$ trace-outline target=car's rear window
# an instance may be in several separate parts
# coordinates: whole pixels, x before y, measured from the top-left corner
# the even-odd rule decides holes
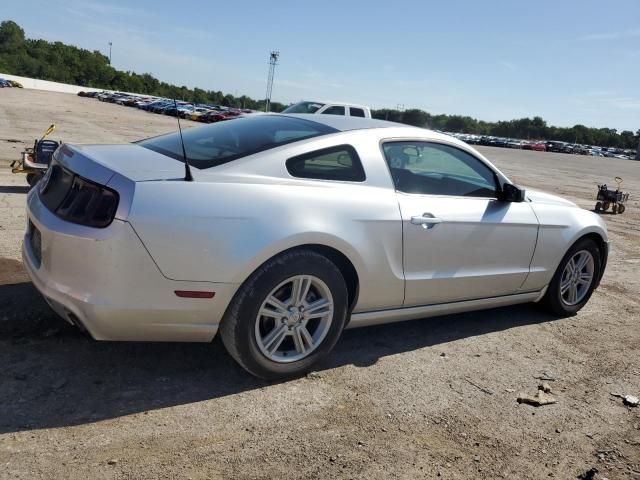
[[[357,152],[351,145],[341,145],[333,147],[327,148],[311,152],[288,159],[286,163],[287,169],[292,176],[302,178],[327,180],[361,182],[366,179],[364,170]]]
[[[308,120],[276,115],[256,115],[220,122],[201,127],[185,129],[182,133],[186,155],[190,165],[200,169],[210,168],[239,158],[301,140],[337,132],[334,128]],[[138,142],[139,145],[180,161],[184,161],[179,131],[169,134],[155,137]]]

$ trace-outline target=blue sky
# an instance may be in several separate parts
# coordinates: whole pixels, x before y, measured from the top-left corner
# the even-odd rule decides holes
[[[22,0],[3,3],[0,20],[11,19],[19,23],[30,37],[58,40],[85,48],[108,52],[108,42],[113,41],[113,65],[120,69],[151,73],[163,81],[264,98],[269,51],[276,48],[282,53],[275,77],[273,99],[287,103],[303,99],[329,99],[359,102],[375,107],[418,107],[433,113],[462,114],[492,121],[539,115],[552,124],[570,127],[576,123],[636,131],[640,126],[640,0],[537,0],[531,3],[509,0],[464,1],[376,0],[269,1],[248,0],[222,1],[187,1],[143,0],[135,2],[96,0]]]

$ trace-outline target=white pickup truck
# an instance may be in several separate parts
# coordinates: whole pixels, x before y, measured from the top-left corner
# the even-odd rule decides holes
[[[369,107],[365,106],[345,103],[333,102],[302,101],[286,108],[282,113],[311,114],[326,114],[371,118],[371,112]]]

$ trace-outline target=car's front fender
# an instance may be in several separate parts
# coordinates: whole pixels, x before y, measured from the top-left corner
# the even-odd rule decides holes
[[[536,249],[531,264],[530,273],[521,289],[529,291],[541,289],[549,284],[561,260],[572,245],[581,238],[590,234],[599,236],[603,242],[608,243],[608,237],[606,224],[597,214],[580,208],[558,204],[533,202],[532,205],[540,223]]]

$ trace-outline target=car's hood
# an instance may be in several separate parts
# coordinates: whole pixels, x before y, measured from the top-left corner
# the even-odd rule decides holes
[[[166,180],[183,178],[185,174],[185,167],[183,162],[135,144],[109,145],[76,145],[64,144],[56,153],[56,157],[61,163],[82,176],[99,181],[109,181],[103,179],[110,172],[119,174],[134,181]]]
[[[578,206],[574,203],[561,197],[548,193],[536,190],[526,189],[526,196],[531,202],[541,204],[560,205],[576,207]]]

